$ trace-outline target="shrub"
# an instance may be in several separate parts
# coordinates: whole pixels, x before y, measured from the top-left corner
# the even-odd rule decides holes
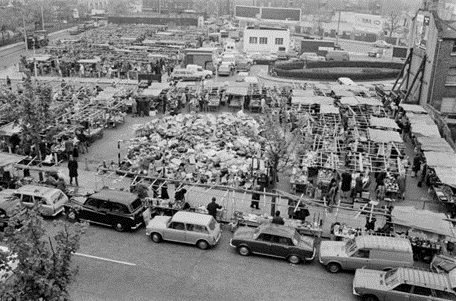
[[[336,80],[341,77],[348,77],[354,80],[362,80],[383,79],[396,78],[399,74],[401,70],[394,70],[382,71],[377,73],[373,73],[369,72],[368,73],[360,72],[357,73],[353,72],[327,72],[329,71],[324,72],[324,69],[316,70],[305,69],[297,70],[291,70],[277,69],[276,67],[277,76],[281,77],[297,79],[303,79],[326,80]]]

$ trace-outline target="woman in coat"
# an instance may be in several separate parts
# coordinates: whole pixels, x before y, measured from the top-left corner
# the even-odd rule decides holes
[[[355,181],[355,186],[353,192],[353,196],[355,199],[358,195],[359,194],[361,198],[362,194],[363,188],[363,179],[360,173],[356,178]]]
[[[78,186],[78,163],[75,158],[71,155],[70,156],[68,164],[69,173],[70,181],[70,185],[72,185],[73,179],[74,177],[76,186]]]

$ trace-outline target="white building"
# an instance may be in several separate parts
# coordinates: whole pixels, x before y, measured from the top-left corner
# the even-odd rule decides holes
[[[290,51],[290,33],[289,29],[283,28],[261,27],[255,26],[250,27],[246,27],[244,30],[243,47],[243,52],[259,52],[276,53],[279,49],[279,47],[285,47],[285,51]]]

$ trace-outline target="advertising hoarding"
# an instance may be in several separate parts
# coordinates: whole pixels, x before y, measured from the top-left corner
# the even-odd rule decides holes
[[[301,21],[301,9],[280,8],[272,7],[265,7],[261,8],[261,18],[264,19],[270,20],[297,21]]]
[[[236,17],[247,18],[257,18],[257,15],[260,15],[260,7],[248,6],[242,6],[236,5],[235,10],[235,15]]]

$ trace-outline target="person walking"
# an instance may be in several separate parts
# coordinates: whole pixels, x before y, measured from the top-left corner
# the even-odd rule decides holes
[[[76,186],[80,186],[78,184],[78,163],[74,157],[72,156],[74,155],[70,155],[68,165],[70,181],[70,185],[72,185],[73,179],[74,177]]]
[[[221,209],[224,208],[220,205],[216,203],[216,198],[214,197],[212,197],[212,201],[207,206],[207,210],[209,215],[213,216],[216,221],[217,219],[217,209]]]

